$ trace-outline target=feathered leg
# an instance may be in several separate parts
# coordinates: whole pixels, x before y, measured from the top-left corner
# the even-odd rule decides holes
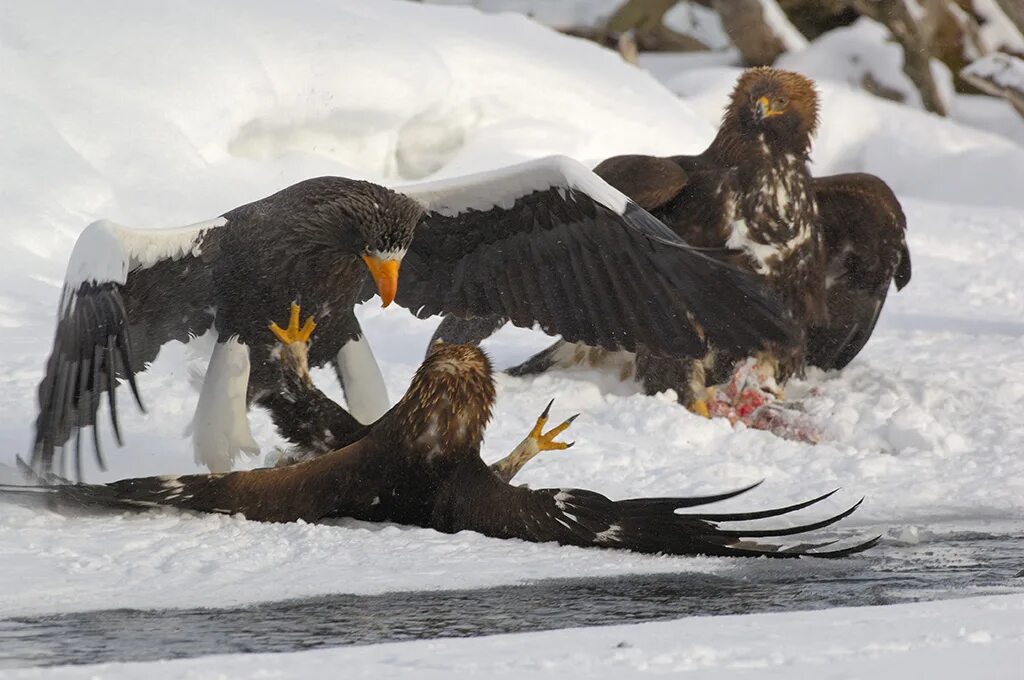
[[[257,403],[268,409],[279,432],[294,445],[293,449],[267,462],[276,466],[291,464],[341,448],[363,437],[368,429],[339,405],[320,391],[313,382],[308,369],[308,345],[316,325],[311,315],[300,328],[300,306],[293,303],[287,328],[282,328],[275,323],[268,327],[280,343],[273,353],[280,367],[280,387],[257,397]]]

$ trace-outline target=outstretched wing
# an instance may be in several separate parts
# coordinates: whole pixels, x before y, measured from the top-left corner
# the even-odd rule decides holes
[[[158,230],[132,230],[104,220],[90,224],[81,234],[71,255],[59,306],[55,340],[38,393],[39,404],[32,463],[38,469],[51,470],[55,457],[74,436],[76,466],[80,474],[81,428],[91,425],[98,463],[102,466],[96,416],[104,391],[107,396],[112,428],[119,444],[121,440],[114,389],[120,380],[126,380],[140,409],[143,405],[134,376],[155,358],[161,346],[172,339],[185,341],[210,327],[210,258],[208,232],[226,222],[222,219],[176,229]]]
[[[422,317],[444,312],[461,317],[506,317],[518,326],[531,327],[537,322],[545,332],[591,345],[632,351],[642,344],[655,353],[675,356],[703,354],[707,342],[745,352],[772,343],[789,344],[793,333],[780,308],[755,277],[708,257],[683,242],[666,226],[580,164],[564,157],[551,157],[465,178],[408,186],[399,190],[421,203],[426,211],[403,265],[397,301]]]
[[[728,528],[729,523],[777,517],[808,507],[829,497],[834,492],[790,506],[746,513],[703,513],[679,514],[677,510],[736,496],[754,487],[716,496],[697,498],[643,498],[624,501],[613,501],[598,493],[580,489],[532,489],[507,485],[485,469],[472,472],[472,478],[450,486],[454,491],[437,505],[433,527],[448,532],[468,530],[499,538],[517,538],[533,542],[555,542],[566,545],[623,549],[646,553],[694,555],[792,557],[839,557],[869,549],[878,539],[828,551],[816,550],[831,544],[798,542],[791,545],[761,543],[753,539],[803,534],[834,524],[855,511],[859,503],[843,512],[812,523],[782,528]]]
[[[909,283],[911,276],[911,260],[905,237],[906,219],[898,200],[886,183],[874,175],[855,173],[814,179],[812,186],[817,202],[826,245],[829,324],[811,329],[808,344],[808,363],[824,369],[843,368],[856,356],[870,338],[886,298],[891,282],[900,290]]]
[[[385,471],[386,459],[363,440],[350,446],[306,462],[286,466],[228,473],[132,478],[105,484],[78,484],[53,476],[30,475],[28,485],[0,485],[0,496],[42,502],[71,510],[90,509],[142,509],[166,507],[210,513],[240,514],[251,520],[271,522],[315,521],[327,516],[370,516],[389,478]]]

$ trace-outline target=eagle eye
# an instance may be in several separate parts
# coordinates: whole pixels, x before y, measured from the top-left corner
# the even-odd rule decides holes
[[[788,106],[789,102],[789,98],[785,96],[778,96],[773,99],[772,105],[774,109],[779,110],[784,110]]]

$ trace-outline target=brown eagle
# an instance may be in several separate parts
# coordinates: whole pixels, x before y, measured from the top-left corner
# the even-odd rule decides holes
[[[515,451],[504,469],[486,465],[480,455],[481,443],[496,396],[490,361],[477,346],[438,343],[432,347],[402,400],[350,444],[290,465],[229,473],[128,479],[101,485],[67,483],[33,487],[3,486],[0,491],[72,507],[142,508],[167,506],[201,512],[245,515],[248,519],[271,522],[311,521],[340,516],[429,527],[449,534],[468,529],[491,537],[630,550],[647,553],[788,557],[841,557],[868,549],[878,538],[843,548],[820,551],[826,544],[799,543],[787,547],[755,541],[762,537],[798,535],[830,525],[851,514],[860,503],[837,515],[807,524],[782,528],[729,528],[728,523],[781,516],[817,503],[832,494],[782,508],[742,513],[681,513],[677,511],[732,497],[753,487],[715,496],[646,498],[614,501],[592,491],[568,488],[534,490],[510,485],[507,480],[533,454]],[[305,356],[308,334],[295,324],[279,330],[281,371],[286,374],[296,403],[314,403],[322,397],[309,382]],[[545,439],[540,448],[565,448],[553,439],[569,422],[539,436],[547,410],[527,439]]]
[[[771,391],[809,363],[826,369],[843,367],[860,351],[873,329],[892,279],[901,289],[910,279],[910,260],[904,236],[905,218],[897,198],[882,180],[867,174],[850,174],[814,179],[808,169],[811,140],[818,124],[818,100],[813,82],[800,74],[772,68],[755,68],[742,73],[734,89],[718,133],[705,152],[695,156],[620,156],[606,159],[594,172],[671,227],[686,242],[708,254],[756,274],[783,300],[786,318],[794,322],[800,335],[796,347],[769,343],[751,372]],[[639,346],[631,367],[649,394],[673,388],[687,407],[705,413],[705,387],[723,382],[745,356],[711,341],[704,357],[670,360]],[[608,363],[607,351],[564,339],[510,372],[514,374],[536,373],[554,366]],[[465,320],[448,317],[443,322],[434,338],[476,343],[504,323],[500,318]],[[755,389],[754,406],[761,402]]]
[[[372,423],[390,406],[380,372],[352,309],[378,291],[385,306],[393,300],[420,315],[499,316],[528,327],[538,324],[553,335],[613,350],[634,350],[639,344],[664,355],[703,353],[707,341],[739,351],[759,348],[767,338],[784,344],[792,333],[757,280],[692,248],[658,220],[574,160],[552,156],[490,172],[393,189],[337,176],[306,180],[209,221],[176,230],[129,229],[103,220],[87,227],[76,244],[67,271],[52,350],[40,386],[33,464],[46,472],[71,441],[79,464],[82,429],[91,426],[100,467],[97,412],[105,396],[116,440],[120,443],[115,386],[125,380],[142,408],[136,377],[168,342],[210,333],[218,339],[200,392],[193,425],[195,459],[213,471],[228,471],[238,453],[258,451],[249,429],[246,410],[253,403],[276,409],[282,389],[263,310],[298,301],[316,311],[321,324],[319,341],[309,347],[312,365],[334,364],[352,414],[360,423]]]

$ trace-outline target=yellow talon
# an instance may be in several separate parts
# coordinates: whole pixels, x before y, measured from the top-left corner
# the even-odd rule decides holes
[[[536,441],[539,451],[562,450],[569,448],[574,445],[575,441],[567,443],[555,441],[556,437],[567,429],[580,414],[575,414],[546,433],[542,432],[544,426],[548,420],[550,407],[554,403],[552,399],[536,422],[528,437]]]
[[[706,400],[700,399],[693,402],[690,409],[693,413],[706,418],[710,418],[710,412]]]
[[[314,321],[312,315],[308,317],[302,327],[299,326],[300,313],[301,309],[299,305],[293,302],[291,305],[289,322],[286,329],[281,328],[276,322],[272,322],[268,327],[269,329],[281,343],[287,345],[298,342],[307,343],[316,325]]]
[[[703,398],[694,400],[691,404],[689,410],[695,414],[710,419],[711,416],[708,404],[714,397],[716,392],[716,388],[712,386],[705,389]]]

